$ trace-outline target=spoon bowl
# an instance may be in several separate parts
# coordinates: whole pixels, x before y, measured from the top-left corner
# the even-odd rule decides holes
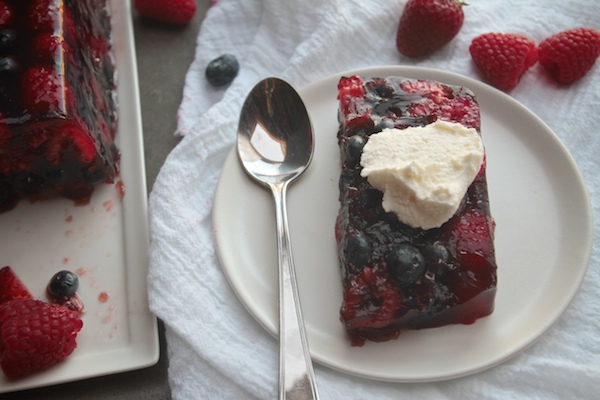
[[[291,400],[319,399],[304,324],[297,285],[287,218],[286,201],[287,186],[304,172],[311,162],[314,150],[314,142],[312,125],[306,108],[301,98],[294,88],[286,82],[277,78],[267,78],[256,85],[248,95],[242,107],[238,126],[237,147],[240,161],[247,173],[256,180],[271,189],[275,203],[279,276],[279,341],[280,345],[279,376],[279,398]]]
[[[251,91],[244,102],[240,116],[237,143],[239,157],[246,171],[256,180],[267,185],[292,180],[301,174],[309,165],[312,159],[314,143],[312,125],[304,104],[296,90],[286,82],[277,78],[267,78],[256,85]]]

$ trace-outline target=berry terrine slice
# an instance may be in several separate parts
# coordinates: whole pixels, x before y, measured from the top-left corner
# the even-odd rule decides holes
[[[0,210],[4,211],[13,207],[20,197],[40,198],[53,191],[81,203],[87,202],[97,183],[114,181],[118,167],[118,152],[114,142],[117,126],[115,70],[111,42],[111,21],[106,0],[3,0],[0,14]]]
[[[402,222],[395,212],[386,211],[382,204],[384,193],[372,185],[363,170],[365,147],[371,138],[383,131],[402,133],[432,124],[455,125],[470,131],[480,140],[480,112],[474,94],[468,89],[427,80],[415,80],[398,77],[380,78],[352,76],[341,78],[338,85],[339,113],[338,140],[341,152],[340,207],[335,229],[343,282],[343,300],[340,315],[353,345],[360,346],[367,340],[379,342],[397,338],[402,330],[430,328],[451,324],[470,324],[493,312],[496,287],[496,263],[493,239],[495,223],[491,216],[487,189],[485,157],[482,146],[479,162],[448,220],[437,226],[425,228]]]

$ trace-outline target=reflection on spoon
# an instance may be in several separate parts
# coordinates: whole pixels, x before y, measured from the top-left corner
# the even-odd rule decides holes
[[[267,131],[264,128],[260,123],[256,125],[255,130],[250,140],[253,148],[256,152],[260,159],[269,160],[275,162],[283,162],[285,158],[287,145],[285,141],[273,136]]]

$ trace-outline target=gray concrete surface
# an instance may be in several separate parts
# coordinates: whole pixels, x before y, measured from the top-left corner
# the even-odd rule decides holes
[[[181,100],[185,74],[193,58],[198,30],[210,4],[210,0],[196,0],[198,5],[196,15],[189,25],[175,29],[142,20],[134,11],[132,17],[134,28],[138,68],[144,138],[146,170],[148,191],[150,191],[157,175],[166,157],[179,140],[173,135],[176,124],[175,116]],[[171,400],[167,377],[168,363],[163,325],[159,320],[159,329],[161,352],[159,361],[155,366],[131,372],[106,376],[60,385],[5,394],[0,394],[0,400],[83,400]]]

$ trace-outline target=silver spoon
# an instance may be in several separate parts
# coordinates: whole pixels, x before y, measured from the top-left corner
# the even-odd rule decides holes
[[[312,125],[303,101],[293,87],[283,80],[276,78],[267,78],[256,85],[248,95],[242,107],[238,128],[237,141],[238,154],[244,168],[250,176],[271,189],[275,201],[279,274],[279,312],[280,352],[279,375],[279,398],[291,400],[302,399],[318,399],[315,379],[299,299],[289,233],[286,206],[286,192],[288,185],[305,171],[311,161],[314,148]]]

